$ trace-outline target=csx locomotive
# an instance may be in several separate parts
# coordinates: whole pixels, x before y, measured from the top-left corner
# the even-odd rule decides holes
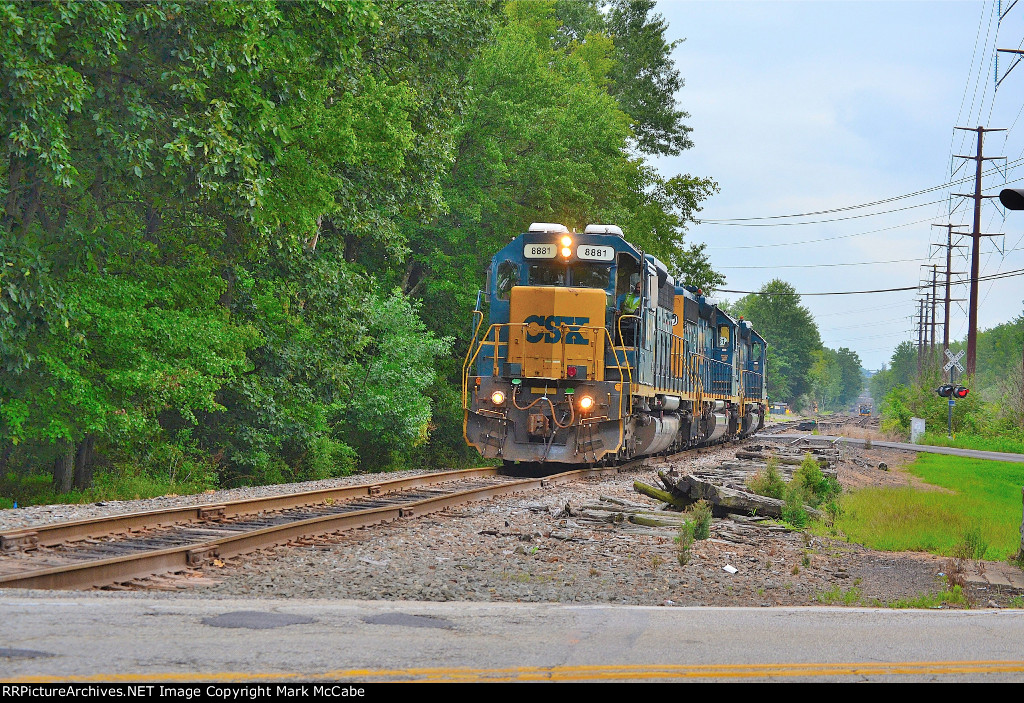
[[[733,319],[698,290],[678,285],[663,263],[627,242],[619,226],[590,224],[581,235],[558,224],[536,222],[494,256],[487,271],[486,314],[478,296],[474,334],[463,368],[464,435],[483,456],[513,462],[576,464],[610,463],[748,436],[763,426],[767,402],[765,386],[766,342],[747,321]]]

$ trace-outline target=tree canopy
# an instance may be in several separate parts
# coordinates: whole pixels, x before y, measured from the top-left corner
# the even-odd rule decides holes
[[[650,0],[507,2],[365,0],[249,3],[11,2],[0,7],[0,347],[0,476],[52,472],[56,489],[88,486],[94,469],[172,479],[183,475],[228,484],[312,478],[419,462],[465,462],[457,384],[472,305],[489,254],[533,221],[616,222],[630,239],[676,268],[682,280],[711,287],[725,281],[684,234],[717,184],[705,176],[658,174],[647,159],[690,147],[687,115],[675,102],[682,80],[671,58],[667,27]]]

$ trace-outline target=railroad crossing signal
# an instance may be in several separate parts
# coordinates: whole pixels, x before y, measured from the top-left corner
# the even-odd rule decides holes
[[[946,372],[950,371],[955,366],[962,374],[964,371],[964,367],[958,362],[964,355],[966,351],[962,350],[955,355],[947,348],[944,353],[949,360],[943,367]]]
[[[1024,189],[1003,189],[1000,193],[999,198],[1004,207],[1010,210],[1024,210]]]
[[[936,389],[936,392],[942,397],[950,398],[950,404],[953,405],[953,399],[964,399],[969,393],[969,389],[961,385],[945,384]]]

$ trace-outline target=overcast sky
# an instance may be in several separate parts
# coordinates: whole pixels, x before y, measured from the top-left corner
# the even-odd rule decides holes
[[[973,161],[961,166],[954,179],[970,178],[967,183],[875,206],[809,217],[754,221],[774,226],[732,226],[711,220],[778,216],[847,207],[909,194],[951,182],[952,154],[975,154],[975,133],[954,132],[954,125],[1010,128],[987,136],[984,155],[1008,157],[1008,180],[1024,178],[1024,65],[1009,74],[994,93],[995,48],[1019,49],[1024,39],[1024,0],[1008,11],[999,24],[997,2],[742,2],[662,0],[657,9],[668,21],[670,38],[683,39],[673,55],[687,85],[677,95],[693,129],[694,149],[656,163],[663,174],[687,173],[715,178],[722,192],[705,202],[701,224],[690,229],[689,242],[706,242],[713,265],[728,276],[727,289],[755,290],[776,276],[790,282],[801,293],[907,287],[930,275],[921,265],[945,262],[942,250],[928,263],[929,242],[945,241],[945,233],[930,223],[972,223],[971,203],[949,198],[951,192],[973,192]],[[857,350],[867,369],[879,369],[901,340],[916,338],[910,316],[917,312],[915,291],[867,295],[802,297],[818,322],[825,346]],[[982,242],[982,275],[1024,268],[1024,212],[1005,214],[986,204],[981,229],[1007,235]],[[1022,314],[1024,276],[981,283],[980,328],[986,329]],[[966,337],[966,302],[952,305],[951,335],[955,340]],[[1004,183],[1002,173],[984,178],[986,192],[997,193]],[[998,72],[1001,77],[1014,58],[1000,54]],[[954,297],[967,298],[967,285],[954,288]],[[970,271],[963,257],[953,270]],[[838,221],[778,226],[856,216]],[[836,267],[859,262],[896,262]]]

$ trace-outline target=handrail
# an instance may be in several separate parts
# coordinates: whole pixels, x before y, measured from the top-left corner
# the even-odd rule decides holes
[[[529,325],[525,323],[495,323],[490,325],[479,342],[469,348],[463,370],[463,410],[469,410],[468,377],[484,345],[494,345],[495,358],[493,375],[497,376],[497,351],[500,344],[507,345],[511,342],[501,342],[499,338],[501,329],[508,329],[510,340],[513,326],[518,328],[521,335]],[[621,362],[610,333],[606,327],[579,325],[563,325],[563,328],[572,326],[580,331],[587,330],[596,343],[599,337],[602,342],[606,340],[612,350],[615,366],[619,373],[620,382],[624,371],[630,385],[632,385],[632,368],[626,355]],[[564,362],[566,357],[565,342],[566,337],[564,330],[560,341],[560,354]],[[620,387],[618,417],[622,417],[623,393]],[[604,366],[605,361],[603,347],[599,359],[594,360]],[[632,413],[632,394],[629,394],[628,411]],[[492,333],[494,333],[494,341],[487,342]],[[562,374],[566,365],[562,363]],[[477,337],[475,333],[474,344]]]
[[[480,310],[473,310],[474,317],[479,316],[472,334],[470,342],[464,362],[462,372],[462,385],[463,407],[467,408],[468,390],[468,370],[470,367],[470,356],[476,344],[477,336],[484,319],[484,313]]]

